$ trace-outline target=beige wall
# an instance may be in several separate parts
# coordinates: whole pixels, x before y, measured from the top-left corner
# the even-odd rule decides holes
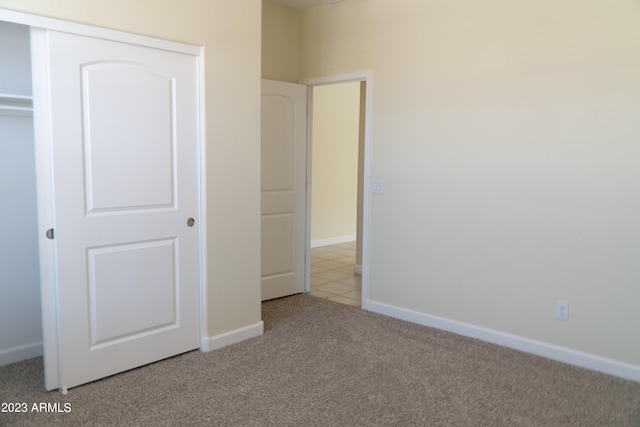
[[[638,338],[640,287],[640,190],[640,8],[634,0],[571,0],[475,1],[403,0],[349,0],[342,3],[314,8],[302,13],[302,78],[366,70],[373,70],[371,157],[372,177],[385,179],[385,195],[372,197],[369,256],[369,299],[388,304],[640,366]],[[554,320],[555,300],[570,301],[570,321]]]
[[[262,77],[266,79],[298,83],[300,59],[300,31],[301,15],[300,11],[276,5],[268,1],[263,0],[262,27]]]
[[[324,241],[343,237],[356,235],[358,166],[360,82],[347,83],[314,87],[313,92],[312,168],[311,237],[311,243]]]
[[[0,0],[0,8],[13,10],[204,46],[206,51],[205,75],[206,99],[206,112],[207,225],[208,229],[207,244],[209,323],[208,335],[212,336],[259,322],[261,318],[260,305],[260,226],[259,222],[260,202],[260,112],[261,0],[189,0],[177,2],[160,2],[152,0],[113,0],[100,2],[80,0]]]

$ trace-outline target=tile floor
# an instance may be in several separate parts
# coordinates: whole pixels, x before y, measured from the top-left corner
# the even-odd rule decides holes
[[[360,307],[362,294],[361,290],[362,276],[354,273],[354,268],[356,252],[356,242],[338,244],[319,247],[311,249],[311,287],[310,294],[316,296],[326,298],[333,301]]]

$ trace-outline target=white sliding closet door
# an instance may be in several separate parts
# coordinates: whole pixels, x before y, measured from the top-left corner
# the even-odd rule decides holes
[[[66,389],[199,347],[200,268],[199,241],[199,145],[197,56],[122,42],[33,28],[32,37],[36,138],[42,164],[42,151],[49,152],[48,172],[39,171],[39,192],[50,196],[53,207],[50,226],[40,216],[40,227],[53,227],[53,239],[40,242],[52,245],[55,256],[54,283],[43,273],[43,302],[46,313],[57,315],[57,328],[45,320],[44,337],[46,389]],[[43,188],[42,172],[49,175],[50,188]]]

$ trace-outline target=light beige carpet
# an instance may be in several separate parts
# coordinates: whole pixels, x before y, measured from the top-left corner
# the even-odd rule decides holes
[[[42,359],[34,359],[0,368],[0,402],[36,403],[70,404],[71,413],[0,413],[0,425],[65,426],[489,426],[640,426],[640,384],[589,371],[452,334],[392,319],[307,295],[298,295],[263,303],[264,335],[211,353],[192,352],[73,389],[66,395],[43,391]]]

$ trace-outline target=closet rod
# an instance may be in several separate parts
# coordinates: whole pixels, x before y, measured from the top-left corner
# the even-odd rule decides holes
[[[19,116],[32,116],[33,109],[32,105],[33,101],[31,96],[16,95],[10,94],[4,94],[0,93],[0,114],[4,115]]]

